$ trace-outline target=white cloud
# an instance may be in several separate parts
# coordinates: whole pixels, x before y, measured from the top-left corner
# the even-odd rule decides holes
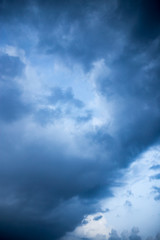
[[[115,197],[102,201],[102,208],[109,208],[111,211],[105,214],[109,224],[114,228],[121,232],[125,229],[129,230],[134,226],[138,226],[142,235],[146,237],[152,233],[154,236],[159,230],[160,215],[159,212],[160,208],[159,206],[159,202],[154,200],[154,196],[152,190],[154,183],[150,181],[150,177],[153,173],[150,169],[151,166],[159,163],[160,155],[160,146],[151,148],[143,154],[133,163],[131,165],[122,179],[123,187],[113,189]],[[125,205],[126,200],[127,201],[131,202],[132,206],[129,207]]]
[[[101,207],[102,211],[93,215],[89,215],[85,217],[80,226],[75,229],[72,233],[69,233],[63,238],[69,240],[71,239],[76,240],[80,239],[84,237],[94,239],[104,239],[108,238],[111,229],[116,229],[120,235],[125,229],[130,232],[133,226],[137,226],[140,230],[140,235],[144,238],[151,236],[155,236],[159,230],[160,215],[159,212],[160,209],[159,202],[154,200],[154,197],[152,189],[155,181],[151,182],[149,176],[153,174],[153,170],[150,169],[151,166],[159,164],[160,154],[160,146],[151,148],[140,156],[127,170],[123,177],[120,181],[125,185],[113,189],[114,197],[108,198],[104,200],[99,203]],[[102,216],[97,222],[94,218],[99,216]],[[125,204],[127,200],[132,205]],[[105,211],[105,209],[109,209],[109,211]]]

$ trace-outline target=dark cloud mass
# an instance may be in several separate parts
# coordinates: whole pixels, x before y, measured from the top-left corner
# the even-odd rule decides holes
[[[99,1],[95,0],[64,0],[58,1],[42,0],[0,0],[0,32],[1,36],[0,54],[0,123],[2,127],[0,145],[0,239],[7,240],[16,239],[33,240],[58,240],[68,232],[73,231],[81,222],[85,215],[99,211],[98,201],[108,196],[112,196],[111,187],[120,184],[120,170],[125,168],[141,153],[160,140],[160,111],[159,107],[160,97],[160,61],[159,57],[160,45],[160,4],[158,0],[132,0]],[[28,62],[34,61],[34,53],[39,60],[44,55],[62,62],[71,69],[75,66],[80,66],[86,76],[95,70],[97,63],[102,64],[98,74],[94,78],[94,87],[98,96],[102,97],[105,102],[112,104],[113,118],[110,122],[94,128],[87,129],[85,133],[79,130],[82,126],[93,120],[93,112],[87,108],[85,101],[79,99],[70,85],[62,87],[51,87],[48,94],[39,99],[36,95],[29,101],[23,96],[32,79],[26,82],[25,75],[28,70],[27,66]],[[119,240],[123,239],[136,240],[141,240],[137,229],[133,228],[128,238],[124,233],[120,238],[115,230],[110,232],[109,240]],[[4,52],[4,45],[22,49],[28,61],[12,54]],[[67,135],[71,120],[75,122],[76,134]],[[159,187],[154,187],[157,194],[154,200],[160,200]],[[131,208],[133,204],[126,199],[125,205]],[[62,124],[66,116],[68,123],[67,128]],[[151,170],[159,169],[159,165],[154,165]],[[159,173],[151,178],[159,180]],[[47,74],[44,85],[44,90],[47,84]],[[100,214],[94,221],[102,219]]]

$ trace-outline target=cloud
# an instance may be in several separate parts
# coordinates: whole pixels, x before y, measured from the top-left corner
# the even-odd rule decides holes
[[[160,169],[160,165],[154,165],[149,169],[153,170],[157,170]]]
[[[31,1],[14,1],[6,0],[0,2],[2,34],[4,38],[2,44],[11,44],[22,48],[26,54],[27,60],[35,66],[44,56],[52,62],[60,60],[70,69],[78,65],[82,70],[87,80],[89,78],[96,94],[102,98],[104,103],[112,109],[111,120],[99,126],[93,126],[91,121],[94,114],[84,102],[77,97],[72,88],[72,84],[68,83],[68,87],[52,87],[47,96],[41,96],[42,102],[35,97],[31,105],[23,99],[23,90],[17,79],[25,77],[25,64],[18,58],[3,53],[0,57],[1,90],[0,103],[0,118],[4,126],[2,133],[3,140],[0,144],[1,157],[0,183],[1,187],[0,207],[2,213],[0,217],[0,235],[5,239],[57,239],[64,236],[66,232],[71,231],[82,221],[84,215],[98,211],[97,202],[107,196],[113,196],[111,187],[119,183],[120,174],[119,170],[126,168],[137,156],[159,140],[160,134],[159,89],[160,85],[159,78],[159,20],[158,10],[159,6],[158,1],[135,1],[131,4],[126,1],[82,1],[43,1],[39,0]],[[132,240],[141,240],[134,229],[128,239]],[[108,240],[120,239],[116,231],[112,231]],[[46,78],[41,83],[45,88],[49,80],[46,73]],[[45,71],[46,65],[40,64],[39,71]],[[68,121],[68,116],[75,120],[76,124]],[[84,126],[86,122],[91,124],[86,130]]]
[[[154,193],[156,193],[157,194],[154,199],[154,200],[158,201],[156,200],[160,200],[160,188],[156,186],[154,186],[153,189],[154,189]]]
[[[159,12],[160,6],[159,1],[155,0],[151,3],[149,0],[140,2],[139,0],[134,1],[134,3],[131,3],[127,1],[123,1],[119,0],[119,11],[121,18],[124,22],[126,18],[127,18],[129,22],[132,26],[131,31],[131,36],[135,38],[134,39],[140,43],[147,44],[158,36],[159,36],[160,20],[159,16]]]
[[[125,240],[129,239],[130,240],[141,240],[141,237],[137,234],[139,233],[139,229],[137,227],[133,227],[130,234],[128,232],[124,231],[121,233],[121,236],[119,236],[116,230],[112,229],[110,233],[109,240],[123,240],[121,239]]]
[[[139,230],[137,227],[133,227],[131,233],[131,235],[129,237],[130,240],[141,240],[141,238],[142,237],[138,236]]]
[[[130,201],[126,200],[124,204],[124,206],[128,207],[132,207],[132,203]]]
[[[94,217],[95,222],[96,221],[100,220],[103,216],[101,215]]]
[[[84,106],[83,102],[78,99],[74,98],[74,96],[71,88],[66,89],[66,92],[64,89],[64,91],[58,87],[53,89],[51,94],[48,98],[49,103],[54,105],[55,104],[61,103],[62,104],[69,104],[70,106],[72,105],[77,108],[83,108]]]
[[[156,240],[159,240],[160,238],[160,233],[157,233],[156,238]]]
[[[50,124],[54,123],[55,119],[57,120],[58,119],[62,117],[62,113],[60,109],[59,108],[53,109],[41,108],[43,109],[39,109],[35,114],[35,120],[41,124],[41,125],[45,126],[47,124],[52,123]]]
[[[0,86],[1,90],[0,101],[0,119],[8,123],[16,120],[22,117],[23,117],[30,112],[31,108],[29,104],[24,102],[22,98],[22,92],[15,79],[15,78],[20,76],[23,72],[24,68],[24,64],[22,63],[18,57],[16,57],[10,56],[6,54],[2,54],[0,57]]]
[[[120,238],[117,233],[116,230],[112,229],[109,237],[109,240],[120,240]]]
[[[45,239],[56,239],[64,234],[68,230],[72,231],[83,217],[87,213],[94,209],[94,205],[89,201],[78,198],[78,195],[84,192],[85,179],[81,178],[82,179],[77,178],[77,175],[85,176],[88,172],[84,172],[88,167],[84,165],[80,164],[79,160],[65,154],[61,154],[61,149],[51,144],[42,142],[40,143],[29,143],[24,145],[19,143],[19,151],[16,150],[16,144],[13,145],[7,148],[11,155],[4,159],[4,155],[2,156],[3,160],[3,168],[1,168],[1,196],[0,205],[3,213],[1,216],[1,224],[0,233],[1,237],[9,239],[15,238],[20,239],[24,236],[24,239],[27,239],[33,235],[33,239]],[[1,149],[3,149],[3,153],[6,153],[4,146],[6,147],[9,140],[7,137],[7,142],[1,144]],[[86,186],[86,192],[88,188],[92,189],[94,186],[91,181]],[[15,142],[12,134],[12,141]],[[31,134],[35,134],[33,130]]]
[[[129,239],[139,240],[143,238],[137,234],[139,234],[139,231],[137,227],[134,227],[132,228],[130,233],[127,231],[123,231],[120,236],[118,234],[116,230],[112,229],[109,235],[109,238],[108,239],[121,240],[131,240]],[[106,237],[105,235],[98,235],[94,238],[73,238],[73,240],[86,239],[94,240],[98,239],[103,240],[107,239]],[[160,235],[158,232],[156,235],[152,237],[148,237],[147,239],[152,239],[159,240]]]
[[[100,4],[96,1],[88,1],[84,4],[83,0],[76,2],[72,0],[68,2],[62,0],[58,5],[56,1],[48,1],[44,2],[40,0],[25,3],[7,1],[1,6],[3,14],[2,19],[3,23],[5,23],[14,19],[14,24],[21,20],[26,26],[30,25],[38,33],[38,46],[39,52],[44,52],[51,55],[55,55],[63,59],[67,63],[74,61],[81,63],[85,69],[89,69],[94,61],[101,58],[115,49],[119,43],[118,38],[116,42],[111,40],[115,33],[110,26],[114,16],[115,2],[109,1],[107,6],[105,0]],[[104,45],[108,47],[104,52]],[[13,34],[17,29],[12,30]],[[102,26],[106,26],[104,31]],[[27,32],[25,36],[29,37]],[[12,11],[13,7],[15,11]],[[118,32],[116,35],[119,36]],[[26,27],[25,31],[27,31]]]
[[[22,74],[25,66],[24,65],[18,57],[10,56],[6,54],[2,54],[1,52],[0,59],[0,67],[1,81],[7,81],[11,80],[10,81],[16,77]]]
[[[77,122],[82,123],[86,122],[92,119],[92,112],[88,110],[89,111],[86,111],[84,115],[80,116],[79,116],[76,118]]]
[[[56,122],[58,120],[67,119],[71,119],[77,123],[82,124],[91,120],[92,118],[92,111],[85,108],[85,104],[80,100],[74,97],[73,91],[72,88],[67,88],[66,90],[62,89],[59,87],[54,87],[51,91],[50,95],[48,96],[43,97],[43,101],[45,104],[41,106],[37,106],[38,110],[34,112],[34,117],[35,121],[43,125],[44,126],[48,124],[52,124]]]
[[[151,180],[155,179],[156,180],[160,179],[160,173],[157,174],[150,177]]]

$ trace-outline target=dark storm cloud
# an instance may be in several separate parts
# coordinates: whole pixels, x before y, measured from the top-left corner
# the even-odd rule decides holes
[[[3,210],[0,219],[0,235],[5,239],[45,239],[57,239],[62,236],[68,231],[72,231],[82,220],[85,214],[89,214],[94,212],[98,209],[96,205],[98,199],[110,194],[106,187],[107,181],[110,181],[110,172],[105,178],[96,159],[79,158],[67,153],[67,145],[57,145],[55,136],[51,142],[41,138],[34,141],[32,139],[26,142],[22,133],[22,131],[24,135],[28,134],[19,126],[19,131],[12,135],[12,139],[10,139],[10,131],[4,128],[3,133],[4,139],[0,146],[1,155],[0,184],[1,189],[0,206]],[[33,130],[32,135],[36,134]]]
[[[43,1],[39,0],[27,1],[15,1],[3,0],[1,3],[2,20],[4,22],[8,21],[8,18],[17,22],[21,19],[24,24],[28,26],[33,27],[38,34],[39,38],[39,51],[46,52],[46,53],[61,56],[63,60],[72,61],[80,62],[85,68],[91,67],[92,63],[101,58],[105,58],[109,59],[113,52],[124,46],[120,44],[124,37],[128,37],[133,49],[136,50],[139,45],[139,40],[143,44],[151,42],[159,36],[159,30],[160,22],[159,15],[160,5],[158,0],[150,1],[143,1],[137,0],[133,2],[131,1],[101,1],[100,5],[98,1],[86,1],[82,0],[76,1],[71,0],[67,1],[63,0],[59,1]]]
[[[158,0],[153,0],[152,2],[149,0],[144,0],[140,1],[140,0],[133,1],[129,1],[125,0],[123,1],[119,0],[119,12],[122,19],[124,20],[127,18],[130,23],[133,24],[132,27],[132,37],[138,41],[143,43],[147,44],[154,39],[159,36],[160,26],[160,14],[159,16],[160,8],[160,4]]]
[[[24,4],[14,1],[4,0],[1,5],[1,11],[5,14],[2,14],[2,21],[5,23],[13,18],[15,24],[21,20],[25,26],[29,26],[34,28],[38,35],[38,51],[62,58],[66,63],[70,63],[72,66],[72,60],[82,64],[85,69],[89,69],[94,61],[105,56],[110,54],[117,47],[115,42],[111,38],[115,36],[115,32],[109,25],[113,20],[114,15],[113,14],[115,2],[109,1],[107,5],[103,0],[100,5],[97,1],[86,1],[82,0],[76,1],[71,0],[69,1],[62,0],[58,2],[56,1],[32,1]],[[19,44],[24,46],[23,41],[26,43],[27,33],[25,37],[18,38]],[[16,33],[18,28],[13,26],[10,33],[13,38]],[[109,5],[109,14],[104,11]],[[117,38],[119,36],[117,32]],[[27,27],[24,31],[26,31]],[[5,34],[5,30],[3,30]]]
[[[66,153],[67,144],[58,145],[56,131],[52,137],[52,142],[40,136],[42,129],[30,132],[23,126],[11,125],[13,131],[6,127],[2,130],[3,140],[0,144],[1,157],[0,180],[1,191],[0,204],[1,213],[0,218],[0,237],[7,240],[16,239],[33,240],[40,239],[53,240],[63,236],[66,232],[71,231],[80,223],[85,215],[97,211],[96,202],[106,196],[111,196],[110,187],[115,184],[120,175],[117,170],[128,166],[138,154],[145,150],[159,139],[160,131],[159,90],[160,86],[159,77],[160,70],[158,53],[159,49],[159,1],[101,1],[101,4],[97,1],[17,1],[1,0],[0,4],[2,33],[7,44],[11,42],[23,48],[27,53],[31,51],[32,43],[28,41],[27,28],[32,32],[37,34],[38,42],[36,48],[37,54],[44,53],[62,59],[71,65],[80,64],[87,71],[92,71],[93,63],[103,58],[104,62],[111,71],[110,75],[96,78],[96,85],[98,94],[103,95],[106,100],[115,102],[116,108],[115,115],[111,124],[115,130],[113,134],[108,133],[108,125],[88,132],[85,136],[93,152],[92,157],[84,157]],[[24,66],[18,58],[2,55],[0,66],[1,78],[0,113],[2,122],[12,122],[24,116],[29,110],[28,105],[22,101],[22,93],[14,79],[22,74]],[[63,90],[55,87],[47,100],[50,105],[68,104],[79,110],[84,108],[84,104],[75,97],[71,89]],[[33,114],[43,126],[53,119],[61,118],[61,109],[56,110],[42,109]],[[84,122],[91,118],[90,112],[76,119],[80,122]],[[133,230],[129,238],[131,240],[140,240],[137,230]],[[112,231],[109,240],[120,240],[116,231]]]
[[[55,1],[37,1],[37,6],[39,10],[40,18],[44,20],[40,26],[38,24],[39,42],[39,51],[44,51],[49,54],[57,54],[68,62],[73,60],[74,61],[79,62],[83,65],[84,69],[90,69],[93,62],[102,58],[109,60],[111,55],[116,51],[120,51],[120,48],[124,47],[121,41],[127,37],[130,42],[127,44],[135,51],[140,51],[159,36],[160,22],[159,11],[160,13],[160,5],[158,0],[154,0],[151,4],[150,0],[144,1],[137,0],[132,3],[132,1],[101,1],[100,5],[98,1],[87,1],[82,0],[78,1],[61,1],[58,3]],[[126,45],[124,51],[128,52],[128,48]]]
[[[27,240],[28,239],[34,240],[35,239],[56,239],[63,234],[61,233],[68,230],[72,230],[74,225],[75,226],[78,224],[79,220],[82,216],[88,210],[83,207],[83,211],[76,210],[81,207],[81,203],[74,207],[74,201],[71,201],[69,206],[67,203],[62,206],[65,213],[61,214],[61,217],[63,214],[63,218],[59,218],[59,214],[51,217],[52,218],[47,219],[47,217],[41,218],[37,213],[32,210],[32,216],[31,213],[31,209],[23,212],[22,208],[20,213],[19,205],[18,207],[12,205],[12,207],[8,206],[1,208],[0,227],[1,239],[16,239],[18,240],[23,239]],[[18,214],[18,217],[14,217]]]
[[[0,219],[0,235],[5,239],[33,239],[44,239],[57,239],[62,236],[68,231],[72,231],[82,220],[85,214],[93,213],[94,211],[98,210],[96,204],[98,199],[110,194],[108,188],[106,190],[106,184],[113,178],[109,172],[106,177],[102,173],[102,165],[101,167],[95,158],[90,159],[83,157],[79,158],[67,153],[67,145],[59,145],[56,142],[56,136],[53,136],[51,141],[41,137],[35,141],[31,139],[26,142],[25,136],[29,130],[22,130],[23,126],[19,126],[19,130],[12,134],[12,138],[10,138],[10,131],[4,129],[2,133],[5,137],[3,141],[0,145],[1,156],[0,183],[1,191],[0,206],[3,210]],[[32,135],[35,136],[36,132],[32,131]]]
[[[0,15],[1,21],[13,21],[20,17],[23,17],[24,13],[26,12],[29,7],[29,6],[32,2],[33,1],[19,0],[1,0],[0,3]]]
[[[93,212],[93,204],[90,205],[88,201],[82,200],[75,196],[86,190],[93,187],[93,179],[87,184],[85,180],[89,170],[85,163],[83,167],[81,163],[76,163],[79,159],[72,159],[64,154],[61,154],[61,150],[54,146],[54,149],[48,149],[53,147],[52,145],[47,143],[35,144],[35,143],[30,146],[23,146],[19,143],[18,151],[15,146],[11,145],[11,142],[16,142],[12,134],[12,139],[13,140],[1,143],[1,148],[4,154],[1,163],[3,166],[0,171],[1,199],[0,205],[3,210],[0,219],[0,235],[5,239],[45,239],[56,239],[61,236],[67,231],[72,231],[86,213],[90,213],[91,209]],[[8,146],[6,150],[10,152],[9,157],[3,146]],[[80,173],[81,179],[77,178]],[[84,171],[86,166],[86,174]]]
[[[133,3],[125,1],[107,3],[103,1],[99,5],[95,0],[94,3],[81,1],[77,3],[70,2],[70,4],[57,4],[49,2],[43,3],[39,0],[38,5],[40,14],[45,20],[39,30],[40,38],[40,49],[46,49],[46,53],[51,54],[55,54],[75,60],[86,67],[101,58],[104,58],[106,63],[113,72],[107,77],[97,79],[97,85],[101,94],[105,96],[107,100],[115,100],[120,110],[117,115],[113,125],[120,126],[114,140],[114,144],[118,142],[120,155],[119,163],[123,165],[127,164],[137,154],[158,139],[160,132],[160,127],[159,123],[160,119],[159,107],[159,90],[160,86],[159,79],[159,58],[156,53],[159,49],[159,43],[147,46],[144,44],[144,48],[139,45],[145,40],[151,44],[159,34],[159,17],[158,13],[159,5],[157,1],[143,3],[136,1]],[[124,34],[124,45],[119,45],[118,37],[123,39]],[[149,19],[149,24],[148,28],[144,23],[145,19]],[[54,6],[57,11],[53,14],[51,6]],[[146,33],[141,35],[142,24]],[[152,26],[154,27],[156,33],[153,37]],[[108,137],[104,141],[108,145]],[[48,23],[53,20],[53,25]],[[154,9],[157,10],[154,16]],[[108,55],[111,55],[110,61]],[[44,34],[47,38],[43,38]],[[144,38],[142,42],[142,35]],[[115,55],[113,59],[112,55]]]
[[[6,122],[11,122],[16,120],[26,115],[30,110],[30,106],[22,100],[22,96],[21,98],[22,93],[18,85],[15,80],[15,77],[17,77],[21,75],[24,69],[24,65],[20,60],[18,57],[13,57],[6,54],[2,54],[0,57],[0,92],[1,90],[0,99],[0,119]]]

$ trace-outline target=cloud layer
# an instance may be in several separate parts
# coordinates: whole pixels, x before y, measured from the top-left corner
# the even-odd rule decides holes
[[[120,170],[126,168],[136,157],[150,146],[159,141],[160,131],[159,90],[160,86],[159,75],[159,55],[160,5],[158,1],[116,1],[94,1],[86,0],[36,1],[1,0],[0,5],[0,23],[3,39],[0,46],[0,118],[2,141],[0,141],[0,190],[0,236],[5,240],[16,239],[38,239],[55,240],[64,236],[66,232],[72,231],[81,222],[85,215],[99,211],[98,201],[105,197],[112,196],[111,187],[120,184]],[[110,240],[117,238],[116,232],[112,231]],[[151,178],[159,179],[159,173]],[[141,239],[136,234],[136,240]],[[154,188],[158,193],[160,189]],[[132,203],[126,202],[128,206]]]

